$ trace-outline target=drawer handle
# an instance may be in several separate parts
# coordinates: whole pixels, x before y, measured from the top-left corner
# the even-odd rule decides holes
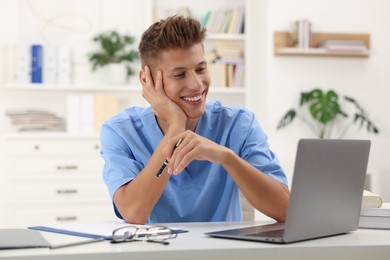
[[[33,149],[36,151],[40,150],[40,146],[38,145],[34,145]]]
[[[76,165],[58,165],[57,168],[57,170],[77,170],[78,168],[78,166]]]
[[[76,189],[65,189],[61,190],[57,190],[56,193],[59,194],[77,194],[78,192],[78,190]]]
[[[75,221],[77,220],[77,216],[65,216],[61,217],[56,217],[56,220],[61,222],[64,221]]]

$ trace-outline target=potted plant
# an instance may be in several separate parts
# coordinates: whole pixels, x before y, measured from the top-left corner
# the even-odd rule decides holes
[[[94,42],[98,43],[99,47],[99,50],[88,54],[90,63],[91,62],[93,71],[97,70],[98,67],[103,67],[115,64],[123,68],[125,72],[122,72],[126,75],[121,76],[119,75],[114,77],[121,77],[128,80],[129,77],[135,73],[131,65],[135,61],[140,58],[139,57],[138,51],[134,50],[132,46],[135,41],[135,37],[128,35],[122,35],[115,31],[108,31],[97,35],[93,39]]]
[[[283,128],[293,122],[295,118],[299,118],[311,128],[318,138],[331,138],[336,122],[341,124],[340,119],[345,120],[339,138],[342,138],[352,124],[357,124],[361,127],[364,127],[370,133],[378,134],[379,130],[375,125],[368,117],[364,110],[355,99],[347,96],[343,96],[344,104],[351,104],[354,111],[352,117],[349,116],[341,106],[339,102],[339,96],[335,91],[331,90],[325,92],[318,88],[316,88],[310,91],[301,93],[300,100],[299,109],[292,108],[287,111],[278,124],[277,129]]]

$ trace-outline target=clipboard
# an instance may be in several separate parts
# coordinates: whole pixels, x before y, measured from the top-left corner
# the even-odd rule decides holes
[[[112,231],[118,228],[131,225],[138,227],[147,227],[151,225],[136,225],[130,224],[120,221],[99,221],[97,222],[76,222],[72,223],[56,224],[44,226],[32,226],[28,227],[29,229],[41,231],[51,232],[69,235],[95,239],[112,240]],[[179,228],[175,228],[169,227],[177,233],[185,233],[189,231]]]

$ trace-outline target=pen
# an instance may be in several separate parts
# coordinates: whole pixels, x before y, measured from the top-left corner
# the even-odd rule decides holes
[[[166,158],[165,160],[159,171],[157,173],[155,177],[158,178],[162,175],[165,170],[168,163],[168,161]],[[174,150],[179,146],[182,140],[180,138],[176,143],[174,147]]]

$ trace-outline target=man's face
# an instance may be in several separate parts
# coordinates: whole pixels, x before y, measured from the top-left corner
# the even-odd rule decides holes
[[[163,79],[164,89],[168,97],[181,107],[188,117],[191,119],[199,118],[205,111],[206,98],[210,83],[210,78],[206,62],[204,59],[204,53],[202,44],[197,44],[188,49],[175,49],[162,52],[159,60],[159,64],[155,68],[162,71]]]

